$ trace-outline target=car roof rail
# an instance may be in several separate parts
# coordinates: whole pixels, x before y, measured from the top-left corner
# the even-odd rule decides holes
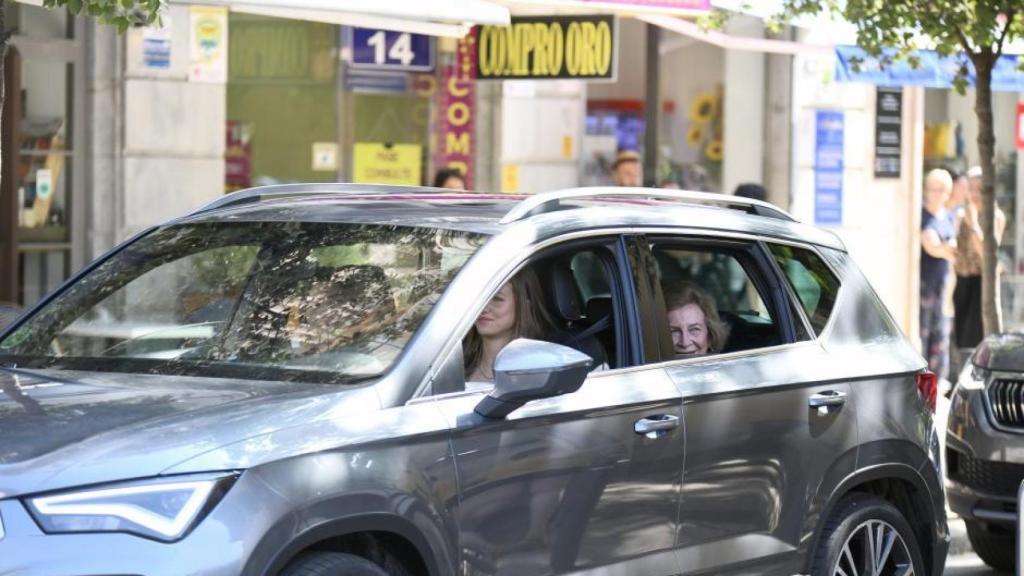
[[[607,187],[587,187],[566,189],[532,195],[520,202],[500,220],[501,225],[518,221],[535,214],[553,211],[559,207],[562,200],[574,200],[579,199],[590,200],[626,198],[665,200],[672,200],[692,204],[721,206],[731,208],[739,208],[749,213],[761,216],[796,222],[795,218],[787,212],[767,202],[733,195],[681,190],[670,190],[649,188]]]
[[[231,207],[256,203],[267,200],[286,198],[298,198],[324,195],[355,196],[361,195],[374,196],[380,195],[422,193],[423,188],[417,187],[371,184],[333,183],[304,183],[302,184],[289,184],[271,185],[241,190],[227,194],[196,209],[188,215],[191,216]]]

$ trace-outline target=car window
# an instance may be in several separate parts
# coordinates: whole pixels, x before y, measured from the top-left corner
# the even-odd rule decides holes
[[[825,328],[836,302],[840,284],[825,262],[813,252],[809,250],[786,245],[772,244],[770,250],[793,289],[814,331],[819,333]]]
[[[593,370],[600,371],[621,366],[625,361],[619,348],[618,300],[613,285],[613,256],[604,246],[581,246],[573,249],[559,248],[556,253],[542,254],[520,269],[491,299],[484,309],[477,313],[477,319],[462,340],[464,371],[468,389],[474,390],[494,380],[493,363],[502,346],[489,351],[487,343],[500,342],[506,343],[515,338],[527,338],[561,344],[583,352],[594,360]]]
[[[589,250],[580,252],[571,257],[570,266],[580,294],[584,301],[589,301],[595,298],[611,296],[610,282],[605,267],[598,254]]]
[[[781,344],[783,340],[777,318],[750,274],[757,269],[745,251],[705,246],[688,246],[672,242],[654,241],[650,247],[655,262],[675,357],[741,351]]]
[[[456,272],[484,239],[477,235],[441,230],[370,225],[238,222],[173,226],[143,238],[100,265],[0,343],[0,356],[16,357],[23,363],[100,370],[163,372],[257,378],[347,381],[380,375],[389,368]]]

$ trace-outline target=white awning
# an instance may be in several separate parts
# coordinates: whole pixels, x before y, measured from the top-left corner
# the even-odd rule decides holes
[[[678,0],[674,1],[668,0],[495,0],[513,9],[513,13],[518,16],[573,14],[611,13],[627,16],[642,14],[654,14],[696,17],[709,13],[709,9],[698,7],[706,3],[700,0]]]
[[[468,33],[472,26],[479,24],[507,25],[511,22],[508,8],[487,0],[170,0],[176,4],[193,4],[211,6],[224,6],[236,12],[359,27],[378,28],[438,36],[461,37]]]
[[[694,22],[670,16],[654,15],[637,15],[637,19],[673,32],[686,36],[729,50],[752,51],[793,55],[798,54],[832,54],[833,48],[832,44],[817,44],[770,39],[736,36],[713,30],[706,30]]]

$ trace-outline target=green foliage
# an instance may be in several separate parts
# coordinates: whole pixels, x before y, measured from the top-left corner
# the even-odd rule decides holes
[[[151,24],[157,20],[162,4],[162,0],[43,0],[44,7],[51,8],[65,7],[72,13],[76,15],[83,14],[94,17],[105,23],[116,26],[119,32],[123,32],[132,26]]]
[[[1005,44],[1024,37],[1024,4],[1019,0],[844,0],[785,0],[783,12],[775,18],[782,23],[803,15],[825,15],[840,16],[857,27],[857,45],[885,64],[904,59],[916,67],[915,51],[922,49],[932,49],[943,55],[963,54],[965,58],[954,82],[958,91],[963,93],[967,81],[968,59],[977,67],[982,66],[990,69],[1001,54]]]

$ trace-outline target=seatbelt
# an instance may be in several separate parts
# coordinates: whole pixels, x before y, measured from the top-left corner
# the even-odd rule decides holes
[[[583,339],[588,338],[604,330],[610,326],[611,322],[611,315],[607,315],[597,322],[578,334],[576,334],[570,339],[577,342]]]

